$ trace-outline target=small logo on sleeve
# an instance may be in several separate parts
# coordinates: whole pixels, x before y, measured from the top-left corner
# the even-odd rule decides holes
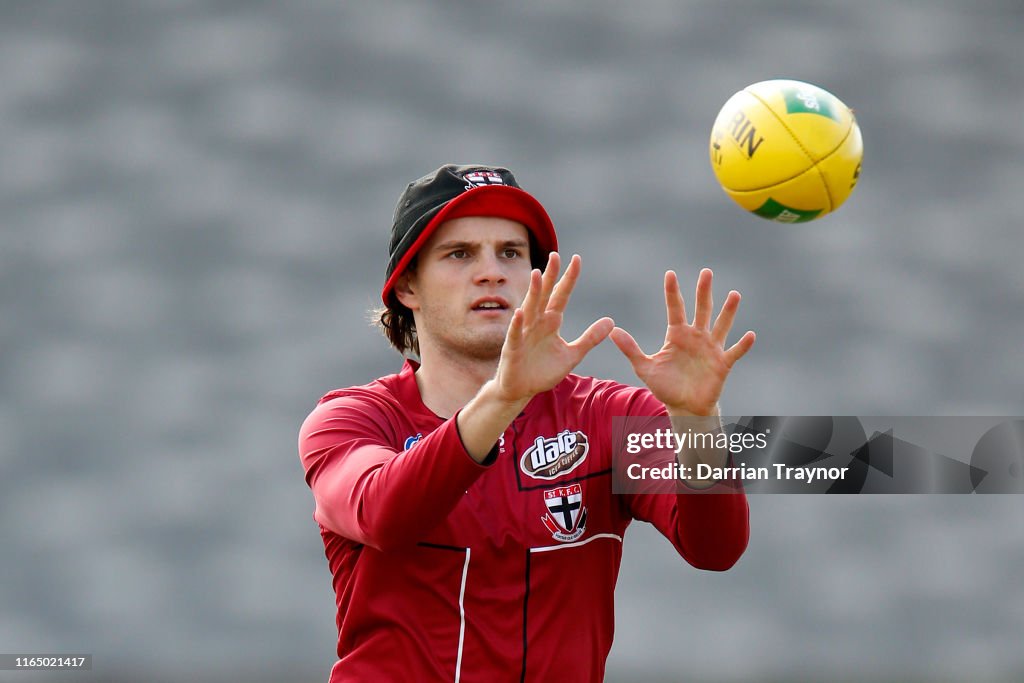
[[[546,438],[538,436],[533,443],[523,454],[520,464],[521,470],[527,475],[536,479],[551,480],[564,475],[576,469],[586,458],[589,448],[587,435],[580,431],[572,431],[567,429],[552,437]]]
[[[418,433],[415,435],[411,435],[406,438],[404,443],[403,450],[407,450],[413,446],[417,442],[423,437],[422,433]]]
[[[587,511],[583,503],[582,485],[578,483],[567,486],[543,491],[544,501],[548,511],[541,519],[544,524],[554,539],[563,542],[575,541],[584,533],[587,519]]]

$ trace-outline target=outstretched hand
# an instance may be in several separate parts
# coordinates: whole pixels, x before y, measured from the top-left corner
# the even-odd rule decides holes
[[[573,256],[564,274],[559,280],[560,258],[556,252],[551,252],[543,276],[539,270],[532,271],[529,289],[521,306],[514,311],[498,365],[496,379],[502,396],[509,402],[527,400],[536,394],[554,387],[576,367],[586,354],[607,337],[614,327],[613,319],[606,317],[598,319],[574,341],[568,342],[559,334],[564,312],[581,270],[581,258],[577,255]]]
[[[632,336],[624,329],[616,327],[610,333],[611,339],[629,360],[636,374],[659,400],[665,405],[671,415],[713,415],[718,413],[718,400],[732,366],[748,352],[755,342],[755,333],[749,330],[732,347],[724,348],[727,338],[733,324],[740,300],[739,292],[730,291],[713,325],[711,319],[713,309],[712,272],[706,268],[701,271],[697,281],[695,313],[692,324],[687,322],[685,305],[676,274],[672,271],[665,272],[664,289],[668,324],[664,344],[654,355],[646,355]]]

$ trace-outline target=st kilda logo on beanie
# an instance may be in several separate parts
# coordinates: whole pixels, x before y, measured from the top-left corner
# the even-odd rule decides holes
[[[589,450],[588,438],[583,432],[566,429],[554,436],[546,438],[541,436],[536,437],[533,443],[523,454],[520,464],[521,470],[527,475],[536,479],[551,480],[564,475],[576,469],[585,459]]]
[[[468,190],[477,187],[493,185],[505,185],[504,181],[499,172],[484,170],[479,170],[464,174],[463,178],[467,183],[464,189]]]

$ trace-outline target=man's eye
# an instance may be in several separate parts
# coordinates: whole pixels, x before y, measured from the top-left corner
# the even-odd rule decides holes
[[[455,250],[449,253],[449,258],[461,259],[466,258],[468,255],[465,250],[459,249],[460,250]]]
[[[504,250],[504,258],[514,259],[520,257],[521,253],[515,249],[509,248]]]

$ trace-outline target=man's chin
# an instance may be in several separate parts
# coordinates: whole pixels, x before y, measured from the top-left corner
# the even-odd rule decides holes
[[[488,361],[497,361],[500,357],[506,336],[506,331],[495,331],[489,334],[485,333],[465,340],[459,346],[462,354],[475,360]]]
[[[466,349],[466,355],[478,360],[492,361],[497,361],[500,357],[504,341],[504,336],[499,342],[482,342],[472,345]]]

